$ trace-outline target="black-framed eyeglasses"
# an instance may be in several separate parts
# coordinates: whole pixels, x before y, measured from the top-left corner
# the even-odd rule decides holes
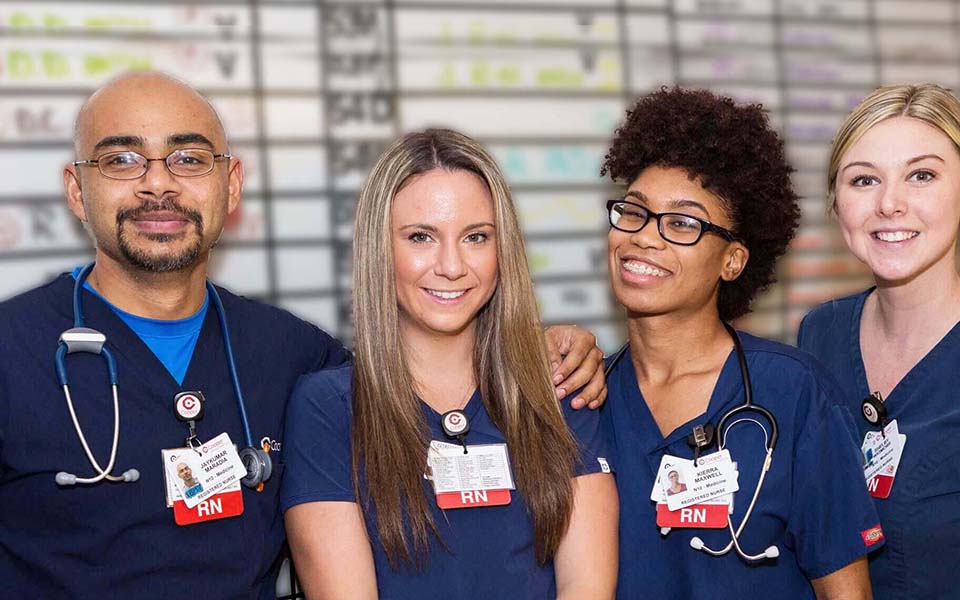
[[[112,179],[125,180],[138,179],[147,173],[149,162],[162,161],[171,174],[181,177],[198,177],[211,173],[218,159],[230,159],[233,155],[224,153],[218,154],[206,149],[197,148],[177,149],[163,158],[147,158],[137,152],[129,151],[118,151],[105,153],[92,160],[73,161],[73,166],[96,165],[103,176]]]
[[[729,241],[738,241],[737,236],[728,229],[715,225],[703,219],[680,213],[656,213],[643,206],[622,200],[608,200],[607,205],[608,216],[611,227],[624,232],[634,233],[644,229],[651,217],[656,220],[659,233],[664,240],[673,244],[689,246],[697,244],[705,233],[712,232]]]

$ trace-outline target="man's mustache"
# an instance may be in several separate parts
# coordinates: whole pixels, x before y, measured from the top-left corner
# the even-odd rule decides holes
[[[194,224],[197,228],[198,232],[202,232],[203,228],[203,218],[199,212],[184,207],[171,198],[165,198],[158,202],[146,202],[137,207],[122,209],[117,212],[116,221],[118,227],[122,225],[124,221],[131,219],[137,219],[142,216],[149,213],[163,211],[175,212]]]

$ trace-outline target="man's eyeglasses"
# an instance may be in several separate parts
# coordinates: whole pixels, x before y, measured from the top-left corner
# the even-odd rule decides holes
[[[611,200],[606,203],[610,225],[615,229],[629,233],[638,232],[646,226],[651,217],[656,220],[660,236],[666,241],[674,244],[688,246],[697,244],[705,232],[712,232],[729,241],[734,241],[738,239],[733,232],[702,219],[680,213],[656,213],[643,206],[622,200]]]
[[[136,152],[130,151],[119,151],[106,153],[93,160],[85,160],[72,162],[74,166],[88,165],[96,165],[103,176],[111,179],[126,180],[137,179],[141,177],[147,172],[149,162],[162,160],[171,174],[182,177],[198,177],[208,174],[213,170],[216,160],[233,158],[231,154],[216,154],[209,150],[196,148],[175,150],[164,158],[147,158]]]

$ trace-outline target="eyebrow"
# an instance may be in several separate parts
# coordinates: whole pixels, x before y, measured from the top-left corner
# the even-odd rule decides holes
[[[116,136],[110,136],[102,138],[94,147],[93,150],[95,152],[99,150],[111,147],[124,146],[129,146],[141,148],[145,145],[145,141],[143,137],[131,135],[118,135]]]
[[[144,138],[140,136],[130,135],[117,135],[103,138],[94,146],[93,151],[96,152],[105,148],[118,147],[128,147],[143,148],[146,142]],[[171,146],[200,145],[213,149],[214,145],[207,137],[200,133],[192,132],[183,132],[169,135],[166,139],[166,145]]]
[[[212,149],[214,145],[207,137],[202,134],[194,132],[186,132],[173,134],[167,137],[166,142],[168,146],[198,145],[197,144],[206,146]]]
[[[402,226],[398,230],[403,231],[409,229],[420,229],[431,232],[436,233],[439,231],[435,226],[421,223],[414,223]],[[494,224],[489,222],[478,222],[466,226],[461,230],[464,231],[485,227],[496,228]]]
[[[910,159],[904,164],[910,165],[926,159],[935,159],[941,162],[945,162],[943,158],[935,154],[923,154]],[[840,172],[842,172],[851,167],[859,166],[876,169],[877,167],[873,163],[865,161],[856,161],[848,164],[843,167]]]
[[[706,207],[701,203],[690,199],[681,198],[667,201],[668,209],[673,210],[683,208],[695,208],[700,210],[710,218],[710,214]],[[626,193],[624,197],[632,197],[649,204],[649,199],[642,192],[631,190]]]

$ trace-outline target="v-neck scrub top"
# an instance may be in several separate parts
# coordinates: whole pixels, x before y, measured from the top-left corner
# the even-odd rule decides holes
[[[513,489],[509,505],[440,510],[430,482],[425,480],[422,486],[445,548],[431,537],[425,568],[419,572],[403,567],[391,569],[377,530],[374,510],[366,510],[364,516],[374,558],[379,596],[383,600],[471,599],[548,599],[556,596],[553,563],[541,565],[535,559],[533,523],[521,491]],[[321,501],[358,502],[353,489],[351,466],[352,366],[346,365],[305,376],[291,398],[285,434],[287,467],[281,493],[281,505],[283,512],[298,504]],[[596,410],[573,410],[567,397],[561,401],[564,417],[580,448],[576,475],[611,471]],[[505,444],[505,438],[490,419],[478,389],[463,408],[471,426],[466,438],[467,445]],[[441,415],[421,401],[422,411],[431,439],[456,444],[445,436],[440,425]],[[361,477],[361,491],[367,486]]]
[[[902,379],[885,399],[888,418],[897,420],[899,431],[907,437],[890,496],[885,499],[874,499],[887,540],[886,547],[870,556],[870,575],[877,600],[960,598],[960,426],[960,327],[959,323]],[[873,427],[859,414],[861,401],[870,393],[860,348],[860,324],[864,303],[872,288],[859,294],[825,303],[806,316],[799,331],[798,345],[816,356],[834,373],[841,386],[845,401],[856,416],[859,445]]]
[[[54,366],[59,335],[73,326],[73,278],[66,273],[50,283],[0,304],[0,579],[3,598],[167,598],[182,596],[212,599],[274,597],[271,576],[284,536],[277,502],[284,466],[282,430],[285,404],[299,375],[324,366],[339,364],[349,357],[341,345],[322,331],[284,311],[219,290],[230,327],[232,343],[254,443],[270,446],[274,472],[261,493],[243,488],[243,515],[180,527],[166,502],[161,449],[183,447],[188,428],[174,417],[173,398],[179,391],[200,390],[206,398],[204,416],[197,424],[201,442],[226,432],[235,444],[245,443],[239,413],[229,376],[217,311],[208,310],[181,387],[154,354],[108,305],[87,290],[81,293],[87,325],[104,333],[116,359],[119,384],[120,426],[115,475],[133,467],[140,471],[139,481],[58,487],[53,478],[62,470],[85,478],[95,474],[78,440]],[[66,361],[73,401],[85,436],[101,466],[108,462],[113,436],[113,403],[105,365],[100,355],[73,354]]]
[[[616,479],[620,497],[620,550],[618,599],[738,599],[760,597],[765,590],[779,598],[815,598],[809,581],[830,574],[883,544],[873,532],[879,520],[865,487],[848,411],[839,404],[840,396],[832,377],[810,356],[791,347],[740,333],[752,382],[754,402],[772,411],[779,423],[779,441],[755,508],[739,540],[747,554],[758,554],[774,543],[781,553],[777,559],[747,563],[733,550],[719,558],[690,548],[690,539],[698,535],[707,546],[718,551],[731,541],[729,529],[674,529],[663,537],[656,524],[656,504],[649,498],[664,453],[691,460],[694,454],[686,440],[695,425],[717,424],[722,414],[743,402],[743,385],[735,351],[731,353],[723,366],[705,412],[663,437],[639,389],[629,350],[608,375],[608,400],[601,410],[603,426],[617,467]],[[732,524],[738,527],[751,500],[766,453],[764,433],[754,423],[742,422],[730,427],[724,442],[739,470],[739,491],[735,494]],[[744,415],[764,423],[762,418],[749,413]]]

